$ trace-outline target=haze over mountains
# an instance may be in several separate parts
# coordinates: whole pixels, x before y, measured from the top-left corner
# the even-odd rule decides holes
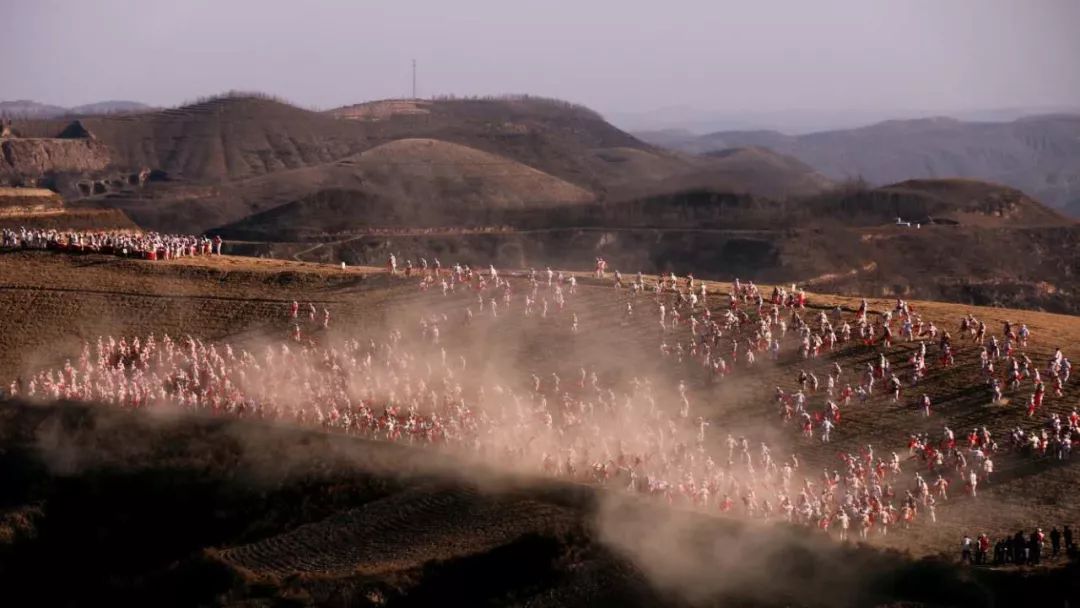
[[[1067,209],[1080,217],[1080,114],[1054,114],[1024,117],[1007,122],[970,122],[944,117],[909,120],[892,120],[858,128],[818,132],[793,136],[771,130],[723,131],[698,136],[682,132],[667,131],[638,133],[639,137],[654,144],[696,154],[733,147],[759,146],[796,158],[830,178],[841,181],[860,177],[877,186],[908,179],[965,177],[993,181],[1017,188],[1048,204]]]
[[[892,120],[913,120],[945,116],[967,122],[1008,122],[1027,117],[1051,114],[1080,114],[1080,103],[1024,106],[976,108],[951,110],[937,110],[890,108],[858,108],[806,109],[717,111],[686,105],[675,105],[651,110],[606,112],[605,116],[614,124],[631,133],[670,132],[687,137],[697,136],[723,131],[746,131],[769,130],[792,135],[857,128]]]
[[[120,113],[137,112],[148,110],[152,107],[141,102],[118,100],[104,101],[85,104],[72,107],[63,107],[30,100],[15,100],[13,101],[0,101],[0,117],[27,119],[44,118],[55,118],[65,116],[79,116]]]

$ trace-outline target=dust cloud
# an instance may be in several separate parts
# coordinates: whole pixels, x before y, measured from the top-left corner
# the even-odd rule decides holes
[[[293,319],[285,309],[262,335],[248,334],[242,344],[213,343],[190,337],[129,337],[90,343],[64,367],[30,375],[31,398],[85,401],[147,411],[151,429],[162,430],[187,419],[184,413],[253,420],[257,425],[229,424],[226,435],[238,450],[245,474],[269,482],[309,473],[318,462],[344,463],[372,473],[403,478],[431,474],[449,475],[492,493],[521,485],[521,476],[605,487],[594,517],[600,540],[631,560],[658,586],[695,600],[726,592],[776,588],[774,573],[797,550],[813,562],[816,550],[792,533],[777,535],[769,525],[735,525],[735,519],[712,517],[726,500],[737,500],[754,472],[789,464],[777,447],[770,453],[761,438],[773,438],[773,431],[745,421],[738,429],[711,426],[710,413],[722,410],[724,400],[742,397],[751,387],[732,385],[721,390],[704,371],[682,364],[674,330],[660,330],[652,298],[607,291],[570,296],[559,306],[552,291],[517,293],[525,281],[515,280],[494,295],[460,289],[444,296],[435,289],[394,302],[383,326],[362,330],[321,325],[321,311]],[[161,446],[149,446],[155,435],[119,446],[74,441],[52,425],[41,426],[38,443],[55,469],[67,473],[96,459],[86,455],[107,450],[112,462],[140,463],[160,454]],[[329,432],[325,440],[296,442],[295,427]]]
[[[844,552],[826,539],[805,529],[783,524],[713,517],[681,509],[642,504],[632,496],[607,494],[601,502],[594,519],[599,540],[636,565],[656,587],[693,604],[702,603],[719,597],[766,605],[854,605],[854,599],[862,592],[858,561],[851,552]]]

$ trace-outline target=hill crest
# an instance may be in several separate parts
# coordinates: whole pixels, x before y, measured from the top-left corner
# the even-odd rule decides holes
[[[1070,226],[1076,222],[1018,190],[1005,185],[973,179],[950,178],[946,179],[912,179],[879,188],[870,192],[892,199],[898,203],[908,197],[925,200],[926,217],[935,221],[948,221],[972,225],[991,226],[1001,223],[1013,226]]]

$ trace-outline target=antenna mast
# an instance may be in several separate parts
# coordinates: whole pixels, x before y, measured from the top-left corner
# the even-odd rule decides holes
[[[412,98],[415,99],[417,98],[416,85],[416,61],[414,58],[412,61]]]

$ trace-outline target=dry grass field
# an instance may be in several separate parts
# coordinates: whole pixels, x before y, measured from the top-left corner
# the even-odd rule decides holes
[[[955,485],[952,499],[939,507],[937,526],[924,521],[865,546],[845,546],[799,529],[683,512],[676,519],[663,506],[580,485],[509,476],[496,466],[475,470],[422,450],[279,426],[198,418],[160,419],[95,408],[0,405],[0,466],[7,477],[0,495],[0,577],[27,581],[12,588],[71,605],[121,592],[145,601],[171,594],[173,603],[385,605],[422,605],[438,599],[460,605],[495,604],[548,605],[898,605],[989,605],[991,600],[1033,593],[1056,601],[1078,593],[1064,559],[1037,569],[955,569],[952,565],[961,535],[1080,524],[1077,459],[1062,463],[1009,454],[999,456],[996,480],[970,500]],[[0,379],[8,380],[77,355],[81,342],[102,335],[184,335],[241,345],[286,336],[285,309],[293,299],[332,309],[334,331],[361,334],[414,324],[420,310],[459,314],[472,296],[418,291],[416,279],[392,278],[375,269],[232,257],[151,262],[33,252],[0,253]],[[877,454],[906,453],[908,434],[986,425],[1003,445],[1012,426],[1037,427],[1048,410],[1066,414],[1080,403],[1076,378],[1032,420],[1020,405],[1030,387],[1008,396],[1010,405],[993,405],[980,377],[976,346],[960,339],[955,367],[932,367],[922,389],[934,398],[935,414],[926,420],[916,410],[912,393],[898,404],[880,396],[848,407],[830,445],[804,438],[777,419],[772,387],[792,388],[801,367],[819,373],[837,361],[852,378],[881,352],[873,346],[848,346],[817,360],[803,361],[787,348],[778,363],[764,360],[713,385],[696,366],[657,360],[661,341],[674,339],[656,327],[651,298],[639,296],[633,321],[622,323],[627,293],[584,275],[565,315],[577,313],[582,331],[572,335],[563,316],[542,321],[509,314],[449,330],[445,340],[469,345],[477,355],[475,373],[513,370],[524,383],[531,372],[571,374],[585,363],[616,383],[645,372],[686,380],[699,413],[712,422],[711,441],[720,442],[728,432],[754,434],[781,452],[796,451],[810,471],[839,467],[838,454],[872,443]],[[961,316],[971,312],[997,332],[1004,320],[1027,323],[1034,337],[1026,352],[1041,366],[1058,345],[1070,356],[1080,344],[1080,317],[930,302],[912,302],[923,317],[956,334]],[[34,570],[48,563],[67,574],[82,600],[60,588],[30,588]],[[811,293],[809,314],[840,307],[852,314],[859,299]],[[903,370],[913,345],[901,343],[885,351],[895,368]],[[619,512],[617,534],[604,526],[613,510]],[[871,311],[892,307],[893,300],[873,299]],[[773,584],[778,572],[791,584]],[[717,313],[726,297],[713,298]],[[671,560],[674,572],[656,565]]]

